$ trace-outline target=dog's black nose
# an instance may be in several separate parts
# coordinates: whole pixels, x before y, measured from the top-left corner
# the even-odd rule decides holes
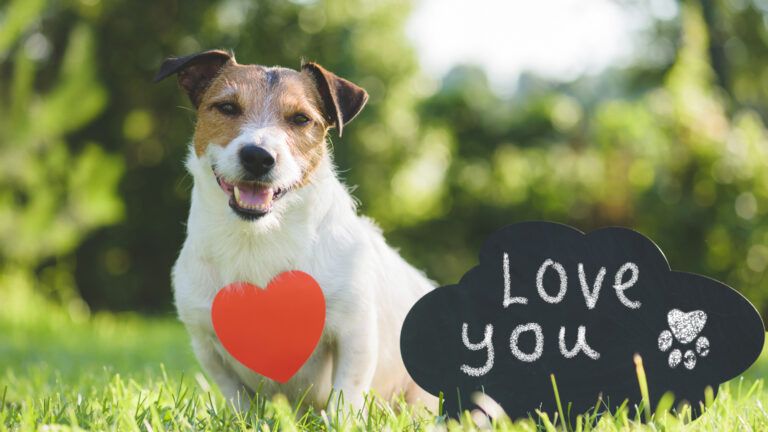
[[[239,152],[240,161],[246,171],[256,177],[260,177],[268,173],[275,166],[275,159],[271,153],[259,146],[250,144],[242,147]]]

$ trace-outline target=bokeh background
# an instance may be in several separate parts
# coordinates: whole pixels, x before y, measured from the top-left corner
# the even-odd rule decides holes
[[[593,16],[574,1],[524,2],[474,1],[469,9],[460,2],[389,0],[189,0],[4,0],[0,2],[0,294],[7,316],[32,301],[58,307],[70,320],[90,320],[101,311],[135,311],[151,315],[174,315],[169,273],[183,240],[191,183],[182,166],[195,114],[172,80],[155,85],[150,81],[163,57],[214,48],[232,48],[240,62],[298,67],[302,59],[313,60],[368,89],[371,103],[340,138],[331,138],[342,177],[355,188],[362,212],[374,218],[405,257],[441,284],[451,283],[475,263],[478,247],[490,232],[512,222],[539,218],[562,222],[586,231],[608,225],[630,226],[657,241],[674,268],[714,276],[743,292],[765,315],[768,311],[768,130],[768,0],[598,0]]]

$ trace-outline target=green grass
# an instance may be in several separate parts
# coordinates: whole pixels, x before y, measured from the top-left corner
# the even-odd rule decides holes
[[[257,398],[250,412],[241,414],[229,408],[216,389],[201,372],[190,350],[186,333],[173,316],[148,318],[130,314],[99,314],[89,317],[76,313],[68,313],[20,290],[16,292],[0,291],[0,304],[4,309],[0,317],[0,429],[5,430],[268,430],[475,430],[489,425],[468,413],[459,421],[449,420],[423,410],[414,410],[402,404],[395,406],[372,404],[367,415],[351,411],[338,416],[303,410],[280,397],[270,400]],[[657,413],[650,424],[643,424],[630,416],[630,409],[622,409],[612,415],[604,415],[597,421],[589,415],[581,419],[581,430],[617,431],[634,430],[748,430],[759,431],[768,430],[768,393],[761,380],[768,372],[768,350],[761,359],[744,377],[723,385],[716,401],[700,419],[691,423],[686,417]],[[558,413],[540,413],[530,418],[513,422],[503,416],[490,422],[492,429],[504,431],[564,430]]]

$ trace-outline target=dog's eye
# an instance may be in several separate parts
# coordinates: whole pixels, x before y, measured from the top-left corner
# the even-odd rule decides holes
[[[299,126],[303,126],[309,123],[310,119],[304,114],[298,113],[299,114],[294,114],[290,119],[291,123],[292,123]]]
[[[229,116],[234,116],[240,114],[240,108],[233,103],[227,102],[222,103],[215,104],[216,109],[223,114]]]

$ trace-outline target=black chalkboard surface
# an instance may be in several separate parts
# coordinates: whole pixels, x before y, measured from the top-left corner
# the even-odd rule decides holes
[[[480,390],[500,404],[511,418],[525,416],[539,408],[551,413],[557,411],[550,375],[554,373],[562,402],[571,404],[571,413],[582,413],[593,408],[599,398],[613,410],[628,398],[630,406],[640,406],[641,398],[633,357],[636,353],[642,357],[653,407],[667,390],[673,392],[677,402],[689,401],[697,414],[707,386],[716,387],[746,370],[759,357],[765,338],[763,323],[755,308],[738,292],[715,280],[695,274],[672,271],[662,252],[652,241],[629,228],[607,228],[585,234],[568,226],[546,222],[526,222],[508,226],[491,235],[480,251],[480,264],[467,272],[458,284],[440,287],[421,298],[408,313],[401,332],[401,352],[408,372],[421,387],[433,394],[444,393],[446,414],[452,415],[474,407],[471,396]]]

